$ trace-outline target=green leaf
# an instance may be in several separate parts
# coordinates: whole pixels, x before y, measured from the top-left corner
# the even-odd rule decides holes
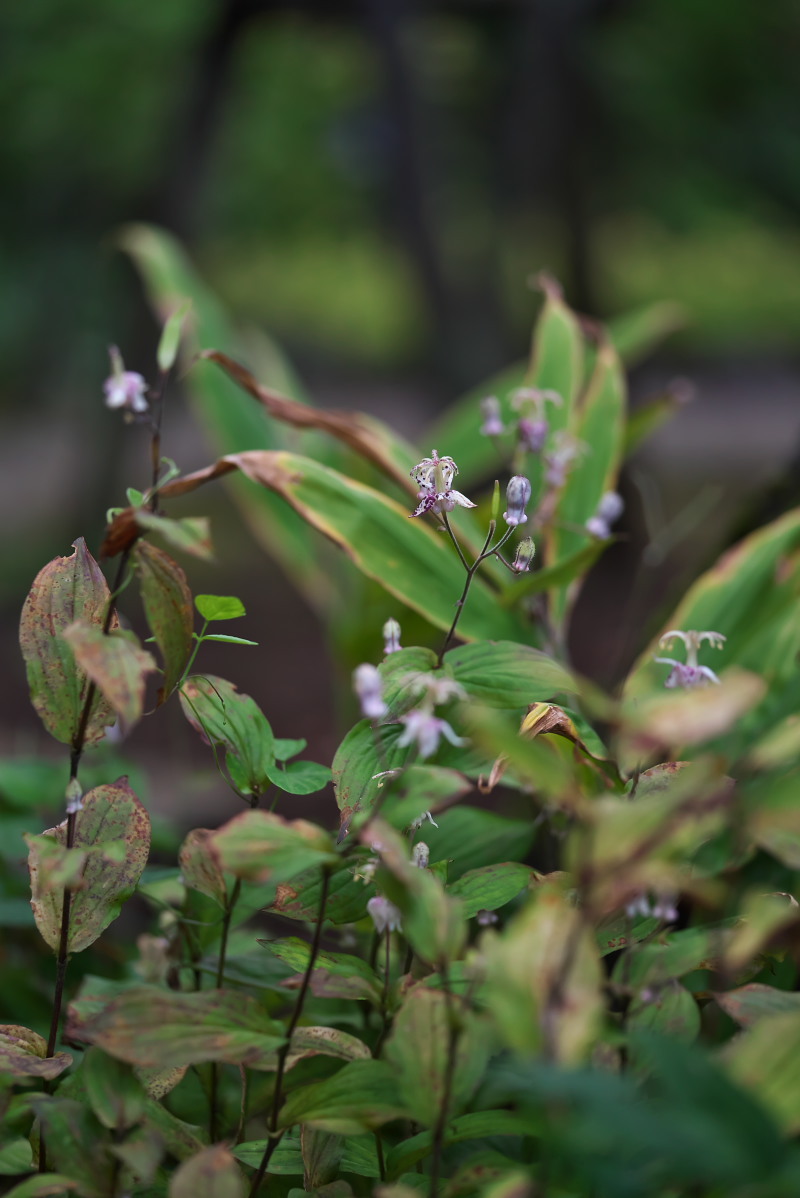
[[[583,915],[556,884],[540,885],[527,903],[498,935],[483,937],[482,946],[486,972],[480,995],[508,1046],[520,1053],[531,1054],[545,1050],[554,1060],[574,1064],[585,1056],[598,1034],[604,1006],[601,987],[604,980],[594,939]]]
[[[438,828],[425,827],[425,840],[431,851],[431,862],[446,860],[452,861],[447,875],[453,880],[474,869],[495,863],[500,860],[526,857],[537,833],[530,819],[518,820],[466,806],[458,806],[442,815]]]
[[[61,1052],[51,1057],[47,1057],[47,1043],[39,1034],[23,1026],[5,1024],[0,1026],[0,1075],[5,1074],[15,1077],[38,1077],[46,1079],[55,1079],[72,1063],[71,1055]]]
[[[225,879],[216,857],[211,848],[210,842],[214,834],[210,829],[199,828],[189,831],[180,849],[178,857],[183,883],[190,888],[204,894],[218,904],[224,910],[227,906],[227,887]]]
[[[491,1110],[468,1113],[449,1120],[445,1132],[445,1144],[449,1144],[497,1136],[529,1136],[537,1131],[529,1116],[522,1117],[507,1110]],[[389,1151],[386,1160],[387,1176],[391,1181],[411,1169],[416,1163],[430,1154],[433,1142],[432,1131],[425,1131],[398,1144]]]
[[[210,641],[249,646],[257,646],[258,642],[244,638],[234,636],[225,634],[205,634],[200,638],[203,642]]]
[[[749,1027],[762,1019],[777,1015],[800,1012],[800,994],[781,990],[759,983],[751,983],[723,993],[715,993],[714,997],[719,1006],[732,1018],[743,1027]]]
[[[64,1193],[79,1189],[79,1183],[74,1179],[61,1174],[51,1173],[44,1173],[27,1179],[6,1192],[6,1198],[62,1198]]]
[[[141,985],[129,988],[108,1002],[96,1013],[80,1018],[70,1006],[67,1019],[67,1035],[75,1040],[97,1045],[116,1058],[137,1066],[167,1068],[213,1061],[243,1064],[255,1069],[270,1069],[273,1065],[273,1055],[285,1040],[282,1027],[269,1018],[256,1000],[238,991],[219,990],[185,993]]]
[[[320,867],[315,866],[294,876],[290,883],[278,883],[275,901],[265,904],[266,909],[291,919],[306,921],[316,921],[319,908],[321,885]],[[366,905],[371,893],[361,880],[355,878],[352,871],[341,863],[331,876],[326,907],[326,918],[332,923],[337,925],[355,923],[367,915]]]
[[[210,560],[213,556],[208,519],[204,517],[174,519],[156,514],[143,508],[134,510],[135,521],[138,527],[145,533],[153,532],[159,534],[170,547],[204,560]]]
[[[658,927],[659,921],[652,917],[632,919],[626,915],[616,915],[604,920],[595,932],[596,943],[601,957],[638,943],[649,936]]]
[[[126,497],[129,505],[136,507],[144,505],[144,496],[142,492],[134,488],[131,487],[126,490]]]
[[[306,1192],[315,1190],[319,1187],[327,1186],[337,1178],[343,1147],[342,1136],[301,1125],[301,1148],[304,1167],[304,1188]]]
[[[102,630],[83,620],[77,620],[62,632],[63,638],[69,645],[81,670],[93,681],[109,705],[116,713],[123,727],[128,729],[140,719],[143,711],[147,675],[157,669],[153,656],[141,648],[132,634],[118,630],[105,635]]]
[[[238,467],[252,480],[280,494],[306,521],[340,547],[360,571],[442,630],[450,629],[455,603],[463,588],[463,572],[460,563],[439,534],[421,519],[410,519],[411,512],[380,492],[307,458],[284,452],[253,452],[229,456],[226,461]],[[459,627],[459,635],[467,641],[490,637],[525,640],[530,634],[523,621],[498,606],[495,593],[481,578],[474,579]]]
[[[603,493],[615,490],[617,477],[622,458],[626,397],[624,376],[618,359],[612,347],[605,343],[598,351],[595,368],[584,396],[576,408],[573,416],[572,431],[588,448],[569,473],[556,509],[556,524],[552,531],[546,551],[546,565],[567,561],[584,547],[588,534],[570,529],[562,525],[582,526],[594,513]],[[566,594],[562,593],[557,604],[557,614],[562,614],[567,608]]]
[[[460,900],[466,918],[471,918],[482,910],[495,911],[515,898],[530,885],[534,877],[534,872],[530,867],[514,862],[507,862],[484,866],[467,872],[446,889],[449,895]]]
[[[338,861],[328,834],[317,826],[304,820],[289,820],[270,812],[252,810],[235,817],[214,833],[209,842],[210,849],[222,869],[249,881],[278,883],[286,881],[312,865],[336,865]]]
[[[83,877],[83,887],[72,894],[68,952],[79,952],[91,945],[118,915],[124,903],[134,891],[148,858],[150,843],[150,821],[146,811],[124,778],[114,783],[94,788],[82,797],[82,808],[76,815],[74,846],[87,852],[87,862]],[[36,848],[32,845],[29,857],[32,895],[31,901],[37,926],[46,943],[57,953],[59,947],[64,890],[56,886],[46,890],[40,886]],[[65,846],[67,821],[44,833]]]
[[[244,1175],[234,1157],[224,1144],[215,1144],[183,1162],[172,1177],[169,1187],[169,1198],[245,1198],[248,1188]]]
[[[181,680],[192,651],[193,641],[193,620],[191,606],[191,593],[184,571],[168,555],[145,540],[141,540],[135,545],[134,556],[138,567],[143,605],[148,624],[161,653],[164,671],[164,680],[158,695],[159,704],[165,701]]]
[[[120,245],[133,259],[144,280],[152,306],[158,314],[190,297],[194,316],[183,342],[183,359],[188,367],[186,379],[190,400],[212,443],[224,452],[282,445],[286,434],[260,407],[214,364],[197,360],[198,352],[211,345],[234,354],[246,353],[247,345],[230,324],[214,296],[199,278],[175,239],[163,231],[146,225],[131,225],[124,230]],[[236,477],[230,488],[250,527],[316,610],[324,609],[332,595],[331,579],[319,557],[310,528],[277,497]],[[276,371],[263,381],[298,396],[298,382],[274,345],[271,355]]]
[[[439,1119],[447,1087],[450,1030],[453,1025],[458,1031],[455,1052],[455,1065],[450,1078],[448,1113],[453,1116],[466,1104],[480,1081],[489,1058],[489,1039],[487,1024],[472,1015],[463,1000],[438,990],[417,988],[409,993],[395,1017],[391,1034],[386,1043],[385,1056],[395,1071],[400,1095],[407,1109],[414,1112],[415,1122],[432,1128]]]
[[[307,746],[307,740],[300,738],[295,739],[287,738],[274,738],[274,754],[277,761],[283,762],[303,751]]]
[[[143,1085],[133,1073],[131,1067],[109,1056],[97,1047],[92,1047],[84,1056],[82,1076],[89,1104],[96,1117],[106,1127],[113,1130],[124,1131],[139,1123],[145,1110],[147,1096]]]
[[[238,693],[235,685],[215,675],[192,675],[181,688],[180,695],[181,707],[188,721],[201,735],[207,743],[225,746],[240,762],[246,792],[258,794],[266,790],[270,782],[269,773],[274,761],[274,740],[272,730],[262,711],[250,696]]]
[[[112,1191],[115,1163],[110,1152],[110,1135],[85,1105],[72,1099],[37,1094],[29,1099],[40,1120],[46,1141],[48,1162],[60,1172],[76,1180],[81,1198],[104,1198]]]
[[[795,1011],[760,1019],[725,1047],[722,1057],[726,1069],[737,1083],[755,1095],[772,1114],[787,1134],[796,1135],[800,1128],[800,1011]]]
[[[311,993],[318,997],[335,997],[347,999],[365,999],[379,1006],[382,1000],[382,983],[372,968],[360,958],[349,954],[340,954],[323,951],[318,954],[310,980]],[[310,954],[310,945],[304,941],[291,937],[275,941],[263,940],[258,941],[272,954],[295,970],[296,978],[287,980],[284,985],[294,990],[307,967]]]
[[[313,762],[301,761],[289,763],[284,767],[273,765],[267,769],[267,775],[271,782],[284,792],[302,795],[318,792],[331,782],[332,776],[330,768]]]
[[[98,630],[102,628],[111,594],[104,578],[82,537],[73,542],[75,553],[70,557],[57,557],[39,572],[25,601],[20,622],[20,646],[26,666],[28,683],[32,704],[48,732],[62,743],[73,744],[81,721],[89,680],[76,661],[71,647],[62,637],[63,632],[77,620],[83,620]],[[106,726],[114,722],[116,717],[110,704],[100,695],[93,706],[84,737],[84,744],[94,744],[104,736]],[[119,626],[115,616],[111,625],[112,630]]]
[[[305,1172],[300,1145],[300,1133],[289,1129],[284,1135],[273,1152],[269,1164],[269,1173],[276,1175],[301,1175]],[[233,1149],[234,1156],[243,1163],[257,1169],[262,1159],[268,1142],[265,1138],[240,1144]]]
[[[724,933],[721,925],[709,925],[662,934],[657,943],[651,943],[638,947],[636,952],[619,959],[616,964],[612,976],[615,981],[634,988],[657,987],[699,969],[714,969],[718,956],[724,945]]]
[[[387,779],[378,776],[403,767],[410,754],[409,747],[398,748],[396,743],[403,731],[402,724],[374,727],[370,721],[362,720],[347,734],[337,750],[332,763],[332,778],[343,831],[348,829],[354,813],[370,811]]]
[[[676,980],[672,979],[652,993],[643,997],[641,990],[629,1007],[627,1019],[627,1032],[650,1031],[667,1037],[672,1041],[678,1041],[689,1044],[696,1040],[700,1031],[700,1011],[692,994]]]
[[[395,829],[405,829],[428,813],[433,814],[451,805],[473,789],[472,784],[455,770],[426,765],[413,765],[408,767],[397,777],[384,780],[383,787],[386,791],[381,810],[381,818]]]
[[[468,693],[470,697],[490,706],[513,709],[525,707],[533,703],[550,698],[562,691],[575,692],[576,684],[570,672],[546,654],[527,646],[509,642],[482,642],[453,649],[445,655],[445,663],[455,679]]]
[[[394,1070],[384,1061],[371,1060],[350,1062],[331,1078],[293,1091],[288,1097],[279,1117],[279,1126],[283,1128],[300,1123],[344,1135],[356,1134],[377,1129],[383,1124],[408,1113],[399,1098]]]
[[[180,344],[183,324],[192,304],[187,300],[165,320],[157,350],[157,363],[161,372],[166,373],[172,368],[176,360]]]
[[[206,594],[198,594],[195,598],[195,606],[201,617],[208,621],[226,620],[241,617],[246,615],[244,604],[235,596],[222,596]]]
[[[713,630],[728,638],[720,651],[703,648],[700,661],[718,672],[733,664],[756,673],[768,684],[767,698],[739,723],[725,743],[738,756],[765,731],[798,707],[790,685],[796,681],[796,659],[800,649],[800,622],[796,619],[798,586],[800,582],[800,509],[795,509],[752,534],[726,552],[715,565],[694,584],[662,629]],[[655,656],[663,656],[656,638],[641,655],[626,683],[625,696],[634,702],[662,688],[668,668],[653,661]]]

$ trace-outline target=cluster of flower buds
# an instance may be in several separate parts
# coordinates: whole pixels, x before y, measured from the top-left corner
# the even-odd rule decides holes
[[[595,512],[586,522],[585,527],[587,532],[599,539],[606,540],[611,537],[611,527],[621,515],[624,509],[624,500],[615,492],[607,492],[602,495]]]
[[[659,647],[663,649],[670,649],[675,639],[682,641],[686,650],[686,662],[681,662],[672,658],[656,657],[655,661],[660,664],[667,664],[673,667],[664,684],[666,688],[679,688],[690,689],[707,685],[711,683],[719,684],[719,678],[709,667],[700,665],[698,661],[698,651],[703,641],[707,641],[712,648],[722,649],[726,639],[724,635],[713,631],[694,631],[670,630],[660,638]]]
[[[437,514],[452,511],[456,505],[468,508],[477,507],[474,503],[452,487],[454,476],[459,472],[453,458],[446,456],[440,457],[434,448],[431,458],[426,458],[417,464],[410,473],[418,485],[418,505],[411,517],[416,517],[431,511]]]
[[[103,388],[106,406],[111,409],[122,409],[129,420],[148,411],[147,386],[145,379],[139,373],[125,370],[121,354],[116,346],[111,346],[109,350],[111,362],[112,374],[105,382]]]

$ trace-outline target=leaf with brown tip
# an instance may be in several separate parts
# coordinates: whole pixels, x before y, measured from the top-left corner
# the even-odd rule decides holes
[[[30,1029],[20,1025],[0,1025],[0,1073],[8,1074],[13,1077],[37,1077],[47,1079],[55,1079],[72,1063],[72,1056],[63,1052],[47,1057],[47,1044],[43,1037]]]
[[[136,641],[120,631],[106,635],[99,629],[79,619],[64,630],[63,639],[69,644],[80,667],[96,685],[109,705],[116,713],[125,728],[130,728],[142,716],[147,673],[156,671],[157,667],[151,654],[141,648]]]
[[[139,572],[142,599],[149,628],[155,639],[163,658],[164,680],[158,692],[158,704],[163,703],[181,680],[193,647],[193,623],[192,596],[184,571],[169,555],[143,539],[136,547],[135,556]]]

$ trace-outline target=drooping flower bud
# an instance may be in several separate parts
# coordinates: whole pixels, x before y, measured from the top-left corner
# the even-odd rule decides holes
[[[419,842],[413,846],[411,861],[412,865],[418,868],[425,869],[429,866],[430,852],[428,845],[423,842]]]
[[[400,651],[402,647],[400,643],[401,629],[400,625],[397,620],[390,618],[384,623],[382,632],[384,639],[384,654],[388,656],[393,653]]]
[[[518,573],[528,572],[535,553],[535,543],[531,537],[525,537],[517,546],[515,556],[512,565],[513,570]]]
[[[481,402],[480,407],[483,418],[483,422],[479,430],[480,434],[486,436],[495,436],[502,435],[505,430],[501,417],[501,411],[499,399],[492,395],[484,398]]]
[[[388,708],[383,698],[383,681],[377,668],[370,664],[366,663],[357,667],[353,675],[353,682],[355,693],[359,699],[363,716],[373,720],[381,719],[388,714]]]
[[[527,517],[525,513],[525,508],[531,497],[531,483],[525,476],[515,475],[510,480],[507,487],[506,499],[507,509],[504,513],[504,519],[509,526],[515,526],[527,522]]]

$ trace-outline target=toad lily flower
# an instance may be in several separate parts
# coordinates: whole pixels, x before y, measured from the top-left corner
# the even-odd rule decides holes
[[[148,402],[146,397],[147,385],[142,375],[136,372],[125,371],[121,355],[116,346],[112,346],[109,350],[111,360],[112,374],[105,382],[103,386],[106,406],[111,409],[123,408],[127,419],[131,418],[131,414],[142,414],[148,411]]]
[[[353,686],[360,703],[363,716],[372,720],[381,719],[388,714],[388,708],[383,697],[383,680],[377,668],[367,662],[358,666],[353,674]]]
[[[668,688],[693,688],[706,685],[710,682],[718,684],[720,680],[710,668],[698,664],[698,650],[703,641],[708,641],[713,648],[721,649],[726,639],[724,635],[711,631],[690,631],[671,630],[664,634],[659,641],[659,648],[670,649],[675,638],[683,641],[686,651],[686,662],[682,663],[674,659],[657,657],[655,661],[661,664],[668,664],[673,667],[664,684]]]
[[[419,516],[431,511],[437,514],[452,511],[456,505],[468,508],[475,508],[475,504],[462,494],[452,488],[453,478],[459,471],[453,459],[447,456],[441,458],[434,448],[431,458],[426,458],[419,462],[410,473],[419,486],[418,496],[419,504],[411,517]]]
[[[585,529],[593,536],[603,540],[611,538],[611,526],[621,515],[624,509],[624,500],[615,492],[607,492],[602,495],[595,512],[586,522]]]
[[[448,702],[453,698],[466,699],[466,691],[454,680],[445,676],[420,672],[406,676],[406,681],[423,697],[418,707],[401,716],[400,720],[406,727],[396,743],[398,748],[417,744],[420,759],[424,760],[436,753],[442,736],[458,748],[468,742],[457,735],[446,720],[434,715],[434,706]]]

